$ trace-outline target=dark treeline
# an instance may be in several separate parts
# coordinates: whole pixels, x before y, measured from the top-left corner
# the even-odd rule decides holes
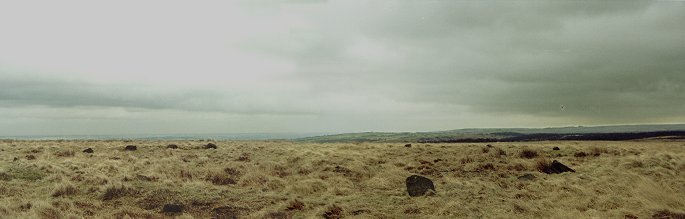
[[[669,139],[680,139],[685,138],[685,131],[660,131],[658,132],[619,133],[598,133],[576,134],[551,134],[547,133],[531,134],[510,133],[509,137],[497,138],[451,138],[447,137],[433,138],[422,138],[417,141],[420,143],[470,143],[493,142],[515,142],[538,141],[560,140],[579,141],[590,141],[594,140],[599,141],[614,141],[631,140],[660,137],[669,137]]]

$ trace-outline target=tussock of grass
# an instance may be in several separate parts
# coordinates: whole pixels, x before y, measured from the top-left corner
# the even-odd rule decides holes
[[[578,152],[574,153],[574,157],[580,157],[578,158],[583,157],[589,156],[588,155],[588,154],[582,151],[580,152]]]
[[[78,189],[73,185],[70,183],[63,183],[54,188],[51,195],[53,197],[61,197],[74,195],[78,193]]]
[[[238,157],[237,161],[249,162],[251,161],[250,156],[249,154],[246,153],[242,154],[242,155]]]
[[[551,162],[547,159],[542,158],[536,160],[535,168],[540,172],[545,173],[549,173],[553,172],[552,170],[552,166]]]
[[[286,207],[286,210],[292,211],[295,210],[303,210],[305,208],[305,204],[297,199],[293,201]]]
[[[508,170],[519,171],[523,171],[527,170],[526,166],[520,163],[516,163],[516,164],[511,165],[507,167]]]
[[[591,150],[590,154],[592,154],[594,156],[601,156],[599,155],[604,154],[609,152],[606,148],[595,147],[591,148]]]
[[[293,217],[288,214],[289,213],[284,212],[271,212],[264,216],[265,219],[289,219]]]
[[[123,185],[125,184],[113,184],[106,187],[104,192],[102,196],[102,200],[106,201],[120,198],[133,193],[133,189],[129,188],[130,187]]]
[[[238,170],[234,168],[226,167],[228,168],[224,168],[223,172],[224,170],[225,173],[230,175],[233,176],[237,177],[241,175],[242,173]]]
[[[408,207],[410,208],[406,208],[404,211],[405,214],[422,214],[421,209],[414,207]]]
[[[630,168],[644,168],[645,166],[644,162],[640,160],[635,160],[631,161],[626,165]]]
[[[64,150],[62,151],[58,151],[54,153],[55,156],[60,157],[73,157],[75,154],[76,153],[72,150]]]
[[[47,219],[59,219],[63,218],[63,215],[61,210],[50,205],[50,204],[42,202],[39,202],[39,203],[31,207],[36,217],[36,218]]]
[[[481,164],[480,169],[482,171],[493,171],[495,170],[495,166],[491,163],[486,163],[482,165]]]
[[[343,217],[343,210],[340,206],[334,205],[330,207],[329,207],[327,211],[323,214],[323,217],[327,219],[339,219]]]
[[[206,179],[215,185],[232,185],[237,183],[235,178],[232,176],[226,173],[222,172],[217,172],[219,173],[211,173]]]
[[[8,181],[12,180],[13,177],[9,174],[4,172],[0,172],[0,181]]]
[[[685,219],[685,213],[678,213],[667,210],[660,210],[656,212],[652,215],[652,218],[654,219]]]
[[[525,149],[521,151],[519,156],[522,158],[530,159],[538,157],[538,152],[533,150],[527,149]]]
[[[505,156],[507,155],[506,151],[500,148],[498,148],[497,150],[496,148],[497,154],[497,155],[501,156]]]
[[[9,179],[14,179],[30,181],[37,181],[43,179],[46,175],[46,173],[36,166],[20,165],[14,165],[10,166],[6,174],[7,174],[6,178]]]

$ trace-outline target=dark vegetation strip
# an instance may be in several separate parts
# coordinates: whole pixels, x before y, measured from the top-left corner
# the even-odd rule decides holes
[[[574,134],[552,134],[548,133],[528,134],[509,133],[510,137],[496,138],[452,138],[448,137],[430,138],[424,138],[418,139],[418,143],[470,143],[493,142],[518,142],[541,141],[550,141],[548,140],[562,141],[566,140],[571,141],[617,141],[643,139],[647,138],[666,137],[669,139],[685,139],[685,131],[659,131],[657,132],[618,133],[596,133]]]

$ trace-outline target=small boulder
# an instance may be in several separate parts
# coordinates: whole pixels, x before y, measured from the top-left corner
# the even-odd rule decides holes
[[[213,143],[209,143],[203,147],[206,149],[217,149],[217,146]]]
[[[518,177],[519,180],[526,181],[534,180],[536,177],[532,174],[525,174],[523,175]]]
[[[94,153],[94,150],[92,148],[88,148],[84,150],[83,149],[83,153]]]
[[[538,165],[538,170],[541,172],[548,174],[557,174],[565,172],[574,172],[576,171],[572,169],[559,162],[555,159],[552,163],[540,162]]]
[[[218,207],[213,209],[212,212],[212,218],[215,219],[237,219],[238,217],[238,215],[236,209],[232,207],[226,206],[222,206],[224,207]]]
[[[434,193],[435,189],[433,182],[429,179],[425,177],[417,175],[412,175],[406,179],[407,192],[411,197],[422,196],[426,194],[427,194],[431,189]]]
[[[554,149],[552,150],[560,150],[560,148],[556,146],[552,148]]]
[[[171,149],[176,149],[179,147],[175,144],[170,144],[166,146],[168,147],[166,148]]]
[[[124,150],[129,151],[135,151],[137,150],[137,146],[133,145],[127,145]]]
[[[183,212],[183,206],[178,204],[165,204],[163,207],[162,212],[166,214],[179,214]]]
[[[405,144],[404,146],[408,148],[413,146],[411,145],[413,144]]]
[[[559,162],[556,160],[555,159],[552,163],[551,168],[554,172],[555,173],[572,172],[576,172],[576,171]]]

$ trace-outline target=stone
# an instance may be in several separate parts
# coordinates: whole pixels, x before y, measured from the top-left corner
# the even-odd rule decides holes
[[[518,179],[524,181],[528,181],[536,179],[536,177],[532,174],[525,174],[523,175],[518,177]]]
[[[557,174],[565,172],[574,172],[576,171],[572,169],[559,162],[555,159],[551,164],[542,162],[538,164],[538,170],[541,172],[548,174]]]
[[[410,148],[408,147],[412,147],[412,144],[405,144],[404,146]]]
[[[217,149],[217,146],[213,143],[209,143],[203,147],[206,149]]]
[[[551,169],[553,172],[554,173],[573,172],[577,172],[576,171],[559,162],[556,160],[554,160],[551,165]]]
[[[175,144],[170,144],[166,146],[168,147],[166,148],[171,149],[178,149],[178,146]]]
[[[553,146],[553,150],[560,150],[560,148],[555,146],[554,148]]]
[[[178,204],[165,204],[163,207],[162,212],[168,214],[179,214],[183,212],[183,206]]]
[[[228,206],[224,206],[222,207],[218,207],[213,209],[212,212],[212,219],[236,219],[238,218],[236,209],[232,207]]]
[[[127,145],[125,148],[126,151],[135,151],[137,150],[137,146],[133,145]]]
[[[406,185],[408,194],[412,197],[421,196],[425,195],[426,194],[431,190],[435,191],[434,183],[429,179],[425,177],[417,175],[412,175],[406,179]]]
[[[94,150],[92,148],[88,148],[84,150],[83,149],[83,153],[94,153]]]

